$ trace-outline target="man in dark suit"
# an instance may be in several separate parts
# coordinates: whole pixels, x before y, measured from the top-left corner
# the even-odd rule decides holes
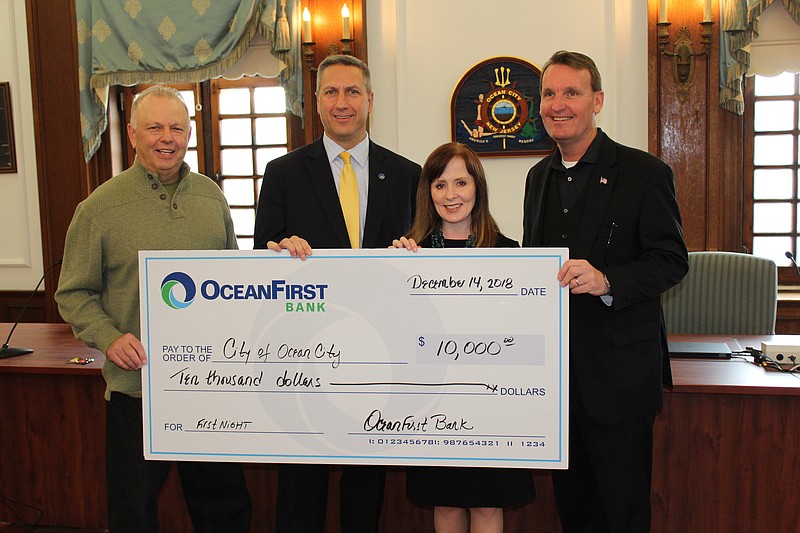
[[[665,329],[659,295],[681,280],[689,268],[671,169],[659,159],[644,152],[615,143],[595,125],[595,115],[601,111],[604,97],[600,75],[594,61],[581,53],[557,51],[543,67],[541,85],[541,115],[546,129],[559,148],[532,168],[527,175],[524,200],[524,246],[569,247],[571,257],[556,274],[563,287],[570,286],[570,418],[569,469],[553,473],[556,500],[565,532],[644,532],[650,530],[650,495],[653,420],[662,403],[662,383],[671,384]]]
[[[389,247],[393,240],[407,231],[413,221],[417,186],[421,169],[419,165],[372,142],[366,133],[366,124],[373,102],[369,71],[365,64],[353,56],[337,55],[326,58],[319,66],[317,84],[317,107],[325,133],[320,139],[271,162],[266,167],[255,222],[255,247],[289,251],[294,256],[303,259],[312,253],[312,248]],[[328,465],[305,464],[301,465],[281,465],[279,472],[276,533],[322,533],[325,529],[328,477]],[[377,533],[384,492],[385,468],[370,466],[344,466],[340,487],[340,517],[342,533]],[[345,206],[344,194],[347,166],[351,166],[358,189],[356,205]]]

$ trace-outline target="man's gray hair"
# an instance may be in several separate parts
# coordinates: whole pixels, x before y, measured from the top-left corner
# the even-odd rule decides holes
[[[134,130],[137,128],[137,120],[138,108],[142,100],[151,95],[156,95],[175,99],[181,102],[186,109],[187,115],[191,116],[186,103],[180,92],[173,88],[165,85],[153,85],[140,93],[136,96],[132,105],[130,123]]]

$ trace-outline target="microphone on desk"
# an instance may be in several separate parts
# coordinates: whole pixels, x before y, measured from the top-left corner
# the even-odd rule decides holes
[[[60,265],[63,259],[59,259],[47,268],[34,289],[31,293],[27,301],[23,307],[16,321],[10,331],[5,343],[0,348],[0,359],[14,357],[28,354],[33,352],[33,349],[25,348],[15,348],[9,346],[9,342],[14,331],[19,323],[37,291],[47,275],[54,267]]]
[[[799,268],[794,256],[791,251],[787,251],[786,250],[785,255],[792,263],[799,278],[800,278],[800,268]]]

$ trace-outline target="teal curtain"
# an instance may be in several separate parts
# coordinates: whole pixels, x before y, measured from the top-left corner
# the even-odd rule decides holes
[[[720,11],[720,106],[741,116],[744,112],[744,105],[742,89],[742,82],[750,66],[750,56],[749,47],[754,38],[758,38],[758,17],[776,0],[721,0]],[[800,25],[800,0],[780,0],[796,22]]]
[[[106,106],[107,87],[111,85],[134,85],[140,83],[193,83],[220,76],[240,58],[258,31],[271,43],[272,54],[286,65],[279,76],[287,95],[287,110],[302,117],[302,68],[300,44],[300,0],[183,0],[172,2],[157,0],[134,0],[114,1],[76,0],[81,120],[85,160],[89,160],[99,147],[101,135],[107,127]]]

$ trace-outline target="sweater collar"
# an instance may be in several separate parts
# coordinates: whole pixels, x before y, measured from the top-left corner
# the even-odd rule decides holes
[[[151,179],[160,182],[159,178],[157,173],[149,169],[142,164],[138,158],[136,158],[133,165],[142,175],[146,176]],[[189,165],[184,161],[181,165],[179,171],[179,179],[172,183],[174,184],[180,183],[191,171]]]

